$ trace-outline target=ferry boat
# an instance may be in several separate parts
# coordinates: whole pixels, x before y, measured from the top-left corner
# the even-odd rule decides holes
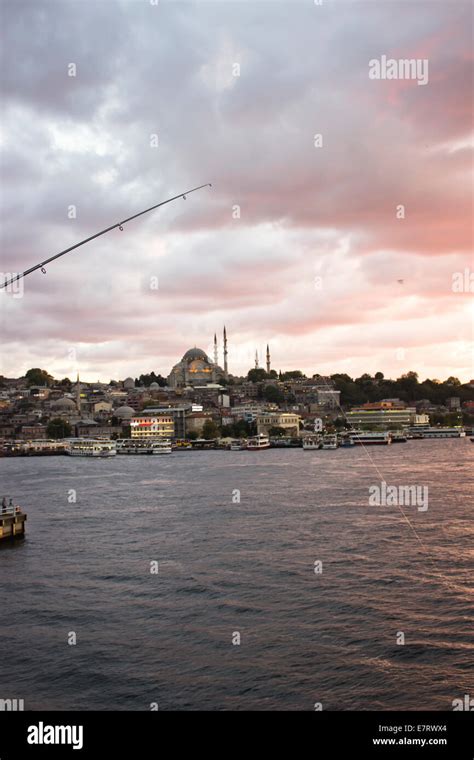
[[[355,446],[354,441],[351,437],[347,437],[345,436],[340,439],[339,443],[339,447],[343,448],[347,448]]]
[[[387,445],[392,443],[392,438],[390,432],[386,431],[373,431],[363,432],[359,431],[351,434],[351,438],[355,444],[368,445]]]
[[[263,434],[258,435],[248,439],[246,446],[246,449],[252,451],[256,451],[270,448],[270,442],[269,437]]]
[[[244,450],[246,447],[246,440],[236,439],[230,443],[230,447],[229,447],[231,451],[237,451]]]
[[[464,429],[460,427],[454,427],[450,428],[446,427],[428,427],[422,428],[419,431],[424,439],[441,438],[461,438],[466,437],[466,433]]]
[[[129,438],[131,439],[119,439],[117,442],[117,454],[142,454],[146,455],[171,454],[172,450],[171,442],[166,439],[161,440],[139,439]]]
[[[303,439],[302,446],[303,450],[308,451],[312,451],[321,449],[321,438],[318,436],[305,436]]]
[[[407,442],[408,438],[407,434],[406,434],[402,431],[391,431],[391,437],[392,443],[394,443]]]
[[[66,442],[65,453],[70,456],[101,457],[103,458],[117,455],[117,450],[116,441],[104,439],[79,439],[71,439]]]
[[[324,436],[323,436],[321,448],[324,450],[332,450],[337,449],[338,445],[337,434],[329,434]]]

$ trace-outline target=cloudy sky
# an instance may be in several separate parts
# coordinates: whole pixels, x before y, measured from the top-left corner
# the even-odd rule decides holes
[[[213,185],[114,231],[24,279],[24,292],[0,292],[2,342],[0,373],[13,378],[38,365],[61,377],[79,372],[85,380],[120,378],[153,370],[165,374],[191,345],[212,353],[213,333],[228,327],[230,372],[245,373],[269,342],[274,369],[357,375],[381,371],[394,378],[411,369],[423,376],[472,378],[472,241],[472,3],[459,0],[449,2],[310,0],[263,1],[85,0],[1,0],[4,43],[1,64],[1,272],[20,272],[95,232],[168,197],[208,181]],[[415,79],[370,79],[369,60],[387,58],[428,60],[429,79],[423,86]]]

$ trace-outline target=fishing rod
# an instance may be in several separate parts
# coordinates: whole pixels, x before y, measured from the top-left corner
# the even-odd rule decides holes
[[[56,254],[21,273],[16,274],[2,283],[0,283],[0,288],[5,288],[20,279],[25,277],[35,271],[39,269],[46,275],[45,265],[100,236],[114,229],[119,228],[122,232],[124,224],[155,209],[173,201],[179,198],[186,200],[186,196],[196,191],[205,187],[212,187],[212,183],[207,183],[168,199],[129,217],[99,232]]]

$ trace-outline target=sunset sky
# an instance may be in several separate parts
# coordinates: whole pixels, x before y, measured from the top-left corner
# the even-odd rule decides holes
[[[0,292],[2,341],[0,373],[13,378],[38,365],[55,375],[107,381],[154,370],[166,375],[189,347],[197,345],[212,355],[213,335],[227,325],[230,373],[245,374],[269,342],[273,369],[357,375],[379,371],[394,378],[411,369],[424,378],[473,378],[472,260],[472,6],[471,2],[362,1],[324,0],[321,7],[310,0],[236,2],[105,0],[94,2],[1,0],[4,46],[1,62],[1,272],[18,272],[129,215],[207,181],[213,185],[110,233],[24,279],[24,295]],[[369,61],[381,57],[427,59],[430,81],[369,79]],[[455,273],[465,273],[465,292],[452,292]],[[68,218],[68,207],[76,206],[77,218]],[[398,206],[404,205],[405,218],[396,218]],[[322,147],[314,146],[316,134],[322,135]]]

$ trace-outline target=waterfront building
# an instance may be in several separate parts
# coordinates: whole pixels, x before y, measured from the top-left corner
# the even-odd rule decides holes
[[[15,425],[8,423],[4,423],[0,424],[0,439],[14,438],[15,434]]]
[[[184,439],[186,436],[186,416],[191,412],[192,406],[191,402],[184,404],[172,406],[159,406],[146,409],[139,416],[144,418],[160,416],[172,417],[174,432],[169,436],[177,439]]]
[[[418,414],[415,407],[402,408],[382,407],[376,404],[377,408],[356,408],[347,413],[346,418],[352,427],[366,427],[375,428],[379,427],[389,429],[399,429],[404,426],[429,424],[429,416],[426,414]]]
[[[24,440],[28,440],[37,439],[37,440],[46,438],[46,428],[43,424],[39,423],[38,424],[28,425],[24,425],[21,427],[20,438]]]
[[[200,412],[192,412],[186,416],[186,427],[187,435],[192,432],[197,433],[199,437],[202,433],[205,422],[209,420],[213,422],[213,417],[211,412],[206,412],[202,411]]]
[[[105,438],[109,438],[117,429],[110,426],[100,424],[92,419],[82,419],[75,424],[75,432],[77,438],[93,438],[98,437]]]
[[[170,439],[174,437],[175,433],[174,420],[171,414],[164,412],[163,413],[147,414],[132,417],[130,424],[132,438],[163,438]]]
[[[268,412],[277,411],[278,409],[278,405],[271,403],[262,403],[258,404],[252,403],[247,404],[241,404],[230,409],[230,412],[234,421],[242,420],[248,423],[252,423],[256,421],[258,417],[263,415]]]
[[[268,435],[271,428],[276,427],[282,428],[290,435],[299,436],[299,428],[300,416],[297,414],[277,412],[265,412],[265,413],[258,415],[256,420],[257,424],[257,435],[261,434]]]

